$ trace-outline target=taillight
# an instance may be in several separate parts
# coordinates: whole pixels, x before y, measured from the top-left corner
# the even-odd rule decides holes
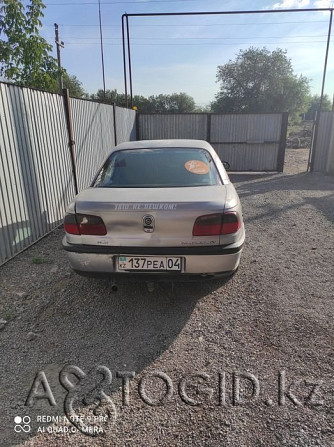
[[[70,234],[83,235],[106,235],[107,231],[104,223],[102,219],[98,216],[87,215],[79,214],[68,214],[65,216],[64,227],[66,232]]]
[[[103,221],[100,217],[96,216],[89,215],[77,214],[77,219],[79,226],[80,234],[85,235],[106,235],[107,231]]]
[[[241,221],[238,214],[235,212],[230,211],[232,212],[227,212],[223,214],[223,220],[222,224],[221,233],[219,233],[223,235],[236,233],[241,227]]]
[[[193,236],[204,236],[223,235],[236,233],[241,227],[241,220],[236,212],[228,212],[221,214],[214,214],[201,216],[196,219],[193,229]]]
[[[76,215],[74,214],[66,214],[64,221],[64,226],[65,232],[70,233],[68,234],[80,235],[79,227],[77,222],[76,219]]]
[[[193,229],[193,236],[202,236],[219,235],[221,230],[222,218],[222,214],[213,214],[211,215],[206,215],[198,217],[195,222]]]

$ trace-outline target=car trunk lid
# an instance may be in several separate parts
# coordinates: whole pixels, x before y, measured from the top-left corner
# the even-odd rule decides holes
[[[160,188],[89,188],[79,194],[76,199],[76,213],[86,215],[93,215],[101,217],[107,229],[107,234],[103,236],[82,235],[80,241],[84,244],[137,247],[142,246],[166,247],[219,245],[219,236],[192,236],[195,219],[204,214],[223,212],[226,198],[226,189],[224,185],[214,185],[216,186]]]

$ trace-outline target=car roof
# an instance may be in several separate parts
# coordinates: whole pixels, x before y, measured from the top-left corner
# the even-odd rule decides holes
[[[151,149],[158,148],[195,148],[204,149],[212,151],[212,146],[204,140],[180,139],[164,139],[160,140],[144,140],[128,142],[122,143],[116,146],[113,150],[134,149],[147,148]]]

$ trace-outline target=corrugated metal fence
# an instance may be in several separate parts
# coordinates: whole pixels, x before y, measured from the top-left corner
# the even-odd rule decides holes
[[[172,139],[176,138],[185,139],[195,139],[206,140],[209,132],[208,125],[208,114],[199,113],[171,114],[151,114],[139,113],[138,116],[137,128],[139,140],[160,139]]]
[[[77,168],[78,187],[79,191],[89,185],[96,171],[106,158],[112,147],[123,142],[135,140],[136,136],[135,118],[136,114],[134,111],[95,102],[71,98],[71,104]]]
[[[319,123],[319,127],[316,140],[313,145],[312,152],[313,150],[312,165],[312,171],[317,172],[334,172],[334,168],[333,164],[334,158],[334,112],[321,112]]]
[[[63,97],[59,95],[0,83],[0,265],[4,262],[43,236],[61,223],[67,205],[75,195],[69,146],[69,137]],[[76,152],[78,185],[80,190],[89,184],[95,171],[105,158],[115,143],[135,139],[136,132],[134,111],[78,99],[70,99]]]
[[[140,140],[149,139],[179,138],[200,139],[210,142],[213,146],[222,160],[228,161],[234,171],[283,171],[286,141],[287,123],[288,114],[284,113],[280,114],[143,114],[139,113],[138,118],[138,135]]]

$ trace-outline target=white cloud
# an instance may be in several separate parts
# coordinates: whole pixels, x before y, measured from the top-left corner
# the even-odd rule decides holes
[[[314,6],[317,8],[329,8],[334,6],[334,1],[332,0],[317,0],[314,2]]]
[[[310,0],[283,0],[283,1],[279,3],[275,3],[273,6],[273,9],[288,9],[293,8],[297,9],[298,8],[302,8],[306,7],[310,5]],[[318,0],[321,1],[327,1],[325,0]]]

